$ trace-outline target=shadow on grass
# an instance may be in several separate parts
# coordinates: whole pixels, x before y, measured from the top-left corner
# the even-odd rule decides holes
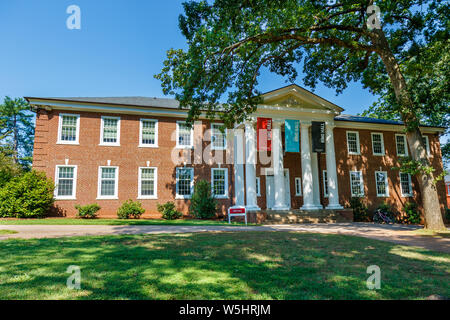
[[[27,240],[9,240],[0,242],[2,257],[0,261],[0,299],[7,299],[406,299],[423,298],[433,294],[450,296],[448,280],[450,255],[414,248],[408,248],[375,240],[339,235],[278,232],[254,232],[236,233],[224,233],[137,235]],[[378,265],[382,270],[381,290],[370,290],[366,289],[367,269],[369,265]],[[67,274],[66,270],[69,265],[79,265],[82,273],[81,290],[71,290],[66,287]],[[410,254],[403,255],[406,249]]]

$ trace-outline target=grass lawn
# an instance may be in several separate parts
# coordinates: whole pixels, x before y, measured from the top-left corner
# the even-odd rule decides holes
[[[433,294],[450,296],[450,255],[358,237],[340,235],[280,232],[229,232],[225,233],[210,233],[108,236],[22,240],[15,239],[0,241],[0,299],[421,299]],[[378,265],[381,269],[381,290],[370,290],[366,288],[367,268],[371,265]],[[71,290],[66,287],[67,269],[71,265],[78,265],[81,269],[81,290]]]
[[[206,220],[184,219],[173,220],[153,219],[105,219],[101,218],[97,219],[87,219],[65,218],[55,218],[33,219],[22,219],[0,218],[0,225],[184,225],[188,226],[199,225],[228,225],[228,222],[219,220]],[[231,225],[245,225],[245,223],[237,222],[232,222]],[[258,225],[249,223],[248,225]]]
[[[17,233],[17,231],[10,230],[6,230],[0,229],[0,235],[13,234]]]

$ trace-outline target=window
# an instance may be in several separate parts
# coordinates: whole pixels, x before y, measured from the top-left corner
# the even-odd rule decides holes
[[[408,150],[407,145],[406,136],[402,134],[396,134],[395,137],[396,140],[397,156],[408,156]]]
[[[139,167],[138,196],[139,199],[157,199],[157,168],[153,167]]]
[[[228,196],[228,173],[227,169],[221,168],[212,168],[211,171],[211,181],[212,189],[213,193],[216,198],[227,198]]]
[[[354,154],[359,155],[360,153],[359,132],[347,131],[347,141],[348,153],[350,154]]]
[[[413,196],[411,180],[411,178],[410,174],[406,173],[400,173],[400,184],[402,197],[409,197]]]
[[[325,170],[323,170],[323,187],[324,197],[328,197],[328,182],[327,171]]]
[[[373,155],[375,155],[384,156],[385,154],[384,144],[383,135],[382,133],[373,133],[371,134],[372,138],[372,147]]]
[[[422,136],[423,138],[423,142],[425,146],[427,155],[429,156],[430,155],[430,151],[429,138],[428,136]]]
[[[79,144],[79,136],[80,120],[80,116],[76,114],[60,114],[59,117],[58,139],[57,144]]]
[[[180,199],[189,198],[191,197],[193,191],[194,179],[194,169],[192,168],[177,168],[176,171],[176,198]]]
[[[55,199],[76,199],[76,186],[77,166],[56,166],[55,181]]]
[[[362,197],[364,194],[364,189],[362,173],[361,171],[350,171],[351,196],[354,197]]]
[[[377,197],[389,197],[388,184],[387,172],[385,171],[375,171],[376,187]]]
[[[193,146],[193,129],[188,127],[184,121],[178,121],[177,123],[176,138],[177,144],[177,148],[192,148]]]
[[[147,119],[141,119],[140,122],[140,128],[139,147],[157,147],[158,145],[158,122],[157,120]]]
[[[107,117],[101,116],[101,130],[100,145],[111,146],[120,146],[120,117]]]
[[[261,196],[261,192],[260,181],[260,177],[256,177],[256,186],[257,196]]]
[[[99,167],[98,193],[98,199],[117,199],[118,195],[118,167]]]
[[[295,179],[295,195],[297,196],[301,196],[302,194],[301,178],[297,177]]]
[[[226,148],[226,142],[227,129],[223,128],[223,124],[216,123],[212,123],[214,124],[211,124],[211,134],[212,150],[225,150]]]

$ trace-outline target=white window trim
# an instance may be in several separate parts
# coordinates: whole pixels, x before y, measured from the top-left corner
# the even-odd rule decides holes
[[[346,131],[346,132],[347,150],[349,155],[360,155],[360,143],[359,132],[357,131]],[[348,133],[354,133],[356,134],[357,152],[352,152],[349,150]]]
[[[140,120],[139,139],[139,143],[138,147],[157,148],[158,148],[158,120],[156,119],[149,119],[141,118]],[[155,122],[155,143],[153,144],[143,144],[142,141],[143,125],[143,121],[150,121]]]
[[[411,175],[409,173],[399,172],[400,186],[401,196],[404,197],[412,197],[414,194],[413,190],[412,185]],[[403,193],[402,183],[401,178],[401,174],[407,174],[408,176],[408,180],[410,192],[411,193],[407,194]]]
[[[191,199],[194,189],[194,168],[190,167],[177,167],[176,170],[176,194],[175,199]],[[178,192],[179,169],[188,169],[192,172],[191,175],[191,194],[189,195],[180,195]]]
[[[76,200],[76,195],[77,175],[77,165],[56,165],[55,168],[55,185],[54,196],[56,200]],[[71,196],[59,196],[57,195],[58,191],[57,186],[58,186],[59,178],[59,168],[61,168],[62,167],[73,167],[74,169],[73,188],[73,195]]]
[[[215,125],[224,126],[224,124],[222,123],[211,123],[211,150],[226,150],[227,146],[227,128],[224,128],[223,139],[224,137],[224,146],[222,147],[215,147],[213,141],[213,126]],[[217,130],[219,130],[218,128]]]
[[[261,181],[260,177],[256,177],[257,185],[257,196],[260,197],[261,195]]]
[[[350,182],[350,186],[351,196],[354,197],[362,197],[365,195],[364,184],[362,171],[350,171],[349,178]],[[359,173],[360,177],[360,188],[362,192],[362,193],[357,195],[353,193],[352,187],[352,183],[351,176],[352,173]]]
[[[186,122],[184,121],[177,121],[176,124],[176,148],[181,149],[192,149],[193,147],[193,126],[190,130],[190,145],[179,145],[179,124],[186,124]]]
[[[137,199],[158,199],[157,186],[157,180],[158,182],[157,175],[157,167],[139,167],[138,170],[138,195]],[[142,172],[142,169],[154,169],[154,195],[142,195],[141,192]]]
[[[425,135],[422,135],[423,137],[426,141],[426,150],[427,156],[431,156],[430,147],[429,137]]]
[[[295,191],[295,196],[302,196],[302,187],[301,178],[299,177],[295,177],[294,183]],[[300,192],[298,194],[297,189],[297,182],[299,181],[300,188],[299,189]]]
[[[323,170],[322,175],[323,191],[324,198],[328,198],[328,193],[325,193],[326,188],[325,173],[327,173],[327,170]]]
[[[80,116],[79,114],[61,113],[59,115],[58,134],[57,140],[57,144],[62,144],[79,145],[80,124]],[[76,126],[76,140],[74,141],[67,141],[61,140],[63,115],[64,116],[75,116],[77,117]]]
[[[225,171],[225,195],[215,195],[213,196],[217,199],[228,199],[228,193],[229,195],[228,188],[229,188],[228,183],[228,168],[211,168],[211,190],[213,190],[213,177],[214,171],[216,171],[220,170],[221,171]]]
[[[403,157],[407,157],[408,155],[408,145],[407,141],[406,136],[405,134],[395,134],[395,140],[396,150],[397,156]],[[398,136],[399,136],[403,137],[405,146],[405,154],[399,154],[398,150],[397,137]]]
[[[373,155],[378,156],[385,156],[385,152],[384,139],[383,133],[376,132],[372,132],[374,133],[371,133],[372,143],[372,151]],[[380,153],[376,153],[374,150],[374,141],[373,136],[375,135],[380,135],[381,137],[381,146],[382,152]]]
[[[98,171],[98,186],[97,199],[99,200],[103,200],[118,199],[118,183],[119,171],[119,167],[117,166],[99,166]],[[102,168],[114,168],[116,169],[115,180],[115,194],[112,196],[102,196],[101,193],[101,172]]]
[[[120,146],[120,133],[121,123],[121,119],[120,117],[108,116],[101,116],[101,120],[100,137],[100,141],[99,145],[102,146]],[[117,125],[117,142],[113,143],[109,142],[103,142],[104,128],[104,119],[116,119],[118,120]]]
[[[389,197],[389,191],[388,176],[387,171],[375,171],[375,185],[377,197]],[[378,184],[377,175],[379,173],[383,173],[385,177],[385,190],[386,190],[385,194],[379,194],[378,191],[378,187],[377,182]]]

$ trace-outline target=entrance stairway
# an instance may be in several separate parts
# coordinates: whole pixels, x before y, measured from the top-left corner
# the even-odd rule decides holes
[[[313,223],[332,223],[353,222],[353,213],[352,209],[329,210],[327,209],[316,210],[310,211],[297,209],[293,209],[288,211],[264,210],[265,221],[260,221],[264,224],[290,224]]]

